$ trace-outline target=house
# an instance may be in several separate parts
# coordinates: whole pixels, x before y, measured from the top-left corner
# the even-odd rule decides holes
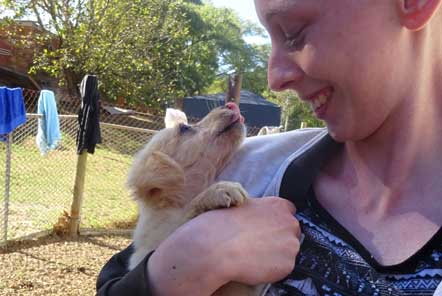
[[[263,97],[246,90],[241,90],[240,95],[240,104],[241,114],[244,115],[246,126],[260,128],[264,126],[279,126],[281,119],[281,107],[267,100]],[[201,118],[208,114],[212,109],[225,104],[226,93],[219,93],[217,94],[189,97],[184,98],[178,105],[186,114],[189,118]]]
[[[33,63],[34,55],[34,51],[37,46],[35,39],[36,35],[45,31],[35,21],[14,21],[13,25],[6,25],[0,26],[0,85],[5,85],[11,87],[20,87],[29,89],[40,90],[40,82],[44,82],[49,83],[47,75],[40,73],[33,77],[27,74]],[[17,39],[21,39],[26,41],[23,45],[19,42],[14,42],[8,34],[7,32],[14,32]],[[56,42],[51,42],[54,43],[47,46],[54,46]],[[19,44],[21,45],[14,45],[14,43]]]

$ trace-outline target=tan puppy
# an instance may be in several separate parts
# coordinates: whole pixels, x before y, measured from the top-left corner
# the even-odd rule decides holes
[[[218,108],[210,113],[200,122],[192,126],[183,123],[171,128],[166,128],[157,133],[143,149],[136,155],[128,178],[127,185],[139,206],[139,218],[133,237],[135,251],[130,260],[129,269],[133,269],[148,253],[157,248],[160,243],[177,228],[190,219],[205,211],[239,205],[245,201],[247,194],[239,183],[229,182],[214,182],[217,176],[241,144],[245,136],[244,120],[237,105],[230,103],[224,107]],[[217,291],[214,295],[243,295],[252,296],[259,295],[260,288],[251,287],[235,283],[230,283]]]

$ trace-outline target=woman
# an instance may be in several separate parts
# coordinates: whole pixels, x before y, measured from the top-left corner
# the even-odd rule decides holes
[[[442,18],[439,0],[255,0],[257,11],[272,40],[272,51],[269,64],[269,84],[273,90],[293,89],[304,100],[309,102],[317,117],[325,120],[327,131],[308,130],[252,139],[247,142],[238,157],[220,178],[241,181],[252,196],[278,195],[293,201],[298,211],[287,200],[275,197],[255,199],[242,207],[205,213],[180,228],[132,273],[114,272],[113,276],[107,275],[118,266],[110,264],[104,268],[98,283],[101,295],[111,295],[132,287],[134,295],[176,295],[209,295],[226,282],[233,280],[250,284],[273,282],[267,295],[433,295],[442,278],[442,154],[442,55]],[[301,230],[305,238],[300,245]]]

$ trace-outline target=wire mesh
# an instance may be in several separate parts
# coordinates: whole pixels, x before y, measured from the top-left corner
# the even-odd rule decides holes
[[[80,106],[80,99],[72,96],[56,94],[62,138],[57,148],[42,156],[36,142],[38,123],[37,105],[39,92],[25,89],[23,93],[27,113],[27,122],[12,132],[9,208],[7,220],[5,220],[5,195],[6,143],[0,141],[0,221],[3,222],[0,231],[0,242],[5,239],[4,227],[7,222],[8,240],[26,237],[44,231],[51,231],[53,227],[63,216],[64,211],[69,212],[72,200],[77,159],[76,146],[76,136],[78,125],[76,114]],[[147,143],[155,132],[164,127],[163,117],[147,113],[143,110],[111,113],[102,108],[100,116],[102,143],[97,146],[94,154],[87,159],[85,184],[80,224],[80,228],[131,228],[136,220],[136,205],[131,199],[124,185],[133,154]],[[248,127],[248,135],[256,135],[260,129]]]
[[[13,134],[11,160],[10,193],[8,223],[8,240],[29,235],[35,232],[51,229],[59,214],[70,206],[73,175],[75,171],[75,138],[76,122],[70,118],[60,118],[61,131],[63,135],[61,143],[57,148],[43,157],[35,142],[38,118],[28,116],[27,122],[15,130]]]

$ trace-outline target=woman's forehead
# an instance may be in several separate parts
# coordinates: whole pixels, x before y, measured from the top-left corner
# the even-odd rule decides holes
[[[277,14],[283,13],[284,12],[288,10],[286,9],[291,9],[295,8],[301,4],[305,0],[255,0],[255,4],[258,11],[258,13],[262,13],[262,17],[266,19],[268,19]]]
[[[307,6],[313,6],[324,9],[336,8],[338,7],[345,10],[348,9],[352,9],[356,7],[362,8],[367,6],[376,7],[380,5],[386,5],[390,6],[394,1],[376,0],[357,0],[359,1],[351,0],[255,0],[255,5],[257,9],[264,12],[269,14],[276,13],[289,9],[293,9],[300,8]]]
[[[281,17],[287,16],[294,17],[293,13],[299,16],[306,12],[311,12],[313,10],[323,13],[330,12],[337,12],[340,14],[353,14],[357,11],[358,16],[364,11],[373,11],[373,9],[382,9],[388,6],[393,7],[394,5],[393,1],[377,0],[255,0],[255,6],[259,17],[261,21],[267,22],[276,16]]]
[[[279,19],[289,15],[292,19],[296,17],[292,14],[296,12],[300,13],[308,7],[312,7],[318,4],[318,0],[255,0],[255,4],[258,16],[262,23],[268,23],[272,21],[272,19],[278,18]]]

